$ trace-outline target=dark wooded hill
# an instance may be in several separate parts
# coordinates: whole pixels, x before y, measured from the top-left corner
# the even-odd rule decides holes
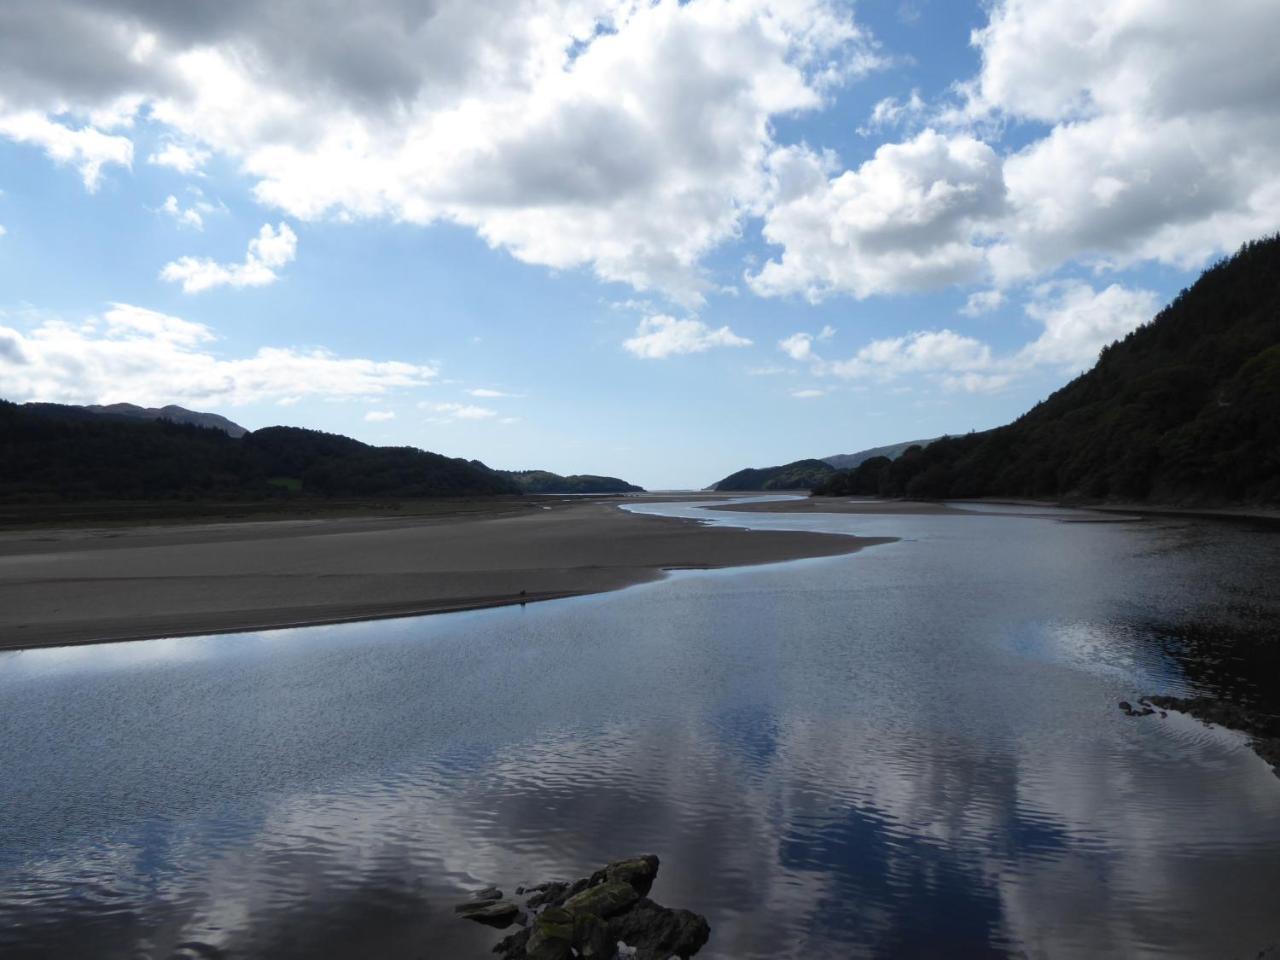
[[[835,473],[834,468],[820,459],[806,459],[779,466],[743,469],[713,484],[710,489],[721,492],[809,490]]]
[[[946,438],[905,452],[899,459],[872,458],[853,470],[832,475],[814,493],[949,498],[996,496],[1144,502],[1189,505],[1268,504],[1280,503],[1280,236],[1246,244],[1237,254],[1211,268],[1148,323],[1102,350],[1096,365],[1012,423],[986,432]]]
[[[510,494],[521,492],[515,483],[478,462],[455,459],[409,447],[373,447],[347,437],[292,427],[270,427],[233,438],[219,428],[124,416],[96,414],[83,408],[45,404],[22,406],[0,400],[0,499],[21,500],[196,498],[235,499],[300,496],[338,497],[389,496],[411,497]]]
[[[614,477],[591,475],[573,475],[565,476],[542,470],[497,471],[502,475],[514,481],[524,492],[532,494],[605,494],[643,492],[643,488]]]
[[[109,405],[90,405],[83,408],[97,414],[111,415],[150,420],[168,420],[178,423],[185,423],[219,429],[234,438],[243,437],[248,431],[244,427],[218,414],[194,411],[173,404],[158,408],[145,408],[131,403],[118,403]]]

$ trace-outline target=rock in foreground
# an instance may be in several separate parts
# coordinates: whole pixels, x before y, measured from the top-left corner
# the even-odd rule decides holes
[[[622,955],[640,960],[665,960],[670,957],[692,958],[709,939],[710,929],[705,917],[688,911],[664,907],[646,898],[659,868],[659,857],[649,855],[614,862],[590,876],[570,883],[552,881],[517,891],[525,895],[525,907],[533,914],[530,923],[498,943],[493,951],[504,960],[568,960],[575,957],[609,960]]]

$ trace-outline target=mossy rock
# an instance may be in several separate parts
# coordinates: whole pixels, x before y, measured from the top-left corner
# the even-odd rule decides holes
[[[590,914],[607,919],[629,909],[640,897],[635,888],[628,883],[616,881],[608,881],[589,888],[564,901],[564,909],[573,914]]]

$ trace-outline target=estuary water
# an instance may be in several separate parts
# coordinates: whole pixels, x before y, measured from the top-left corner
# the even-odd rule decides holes
[[[1067,513],[1031,517],[998,507],[966,515],[908,516],[733,514],[681,503],[636,509],[759,528],[815,529],[903,539],[849,556],[727,571],[692,571],[606,595],[430,617],[235,635],[0,653],[0,955],[6,958],[329,957],[483,957],[501,934],[453,917],[452,906],[474,888],[581,876],[613,858],[650,851],[663,859],[653,899],[706,914],[713,934],[701,957],[1252,957],[1280,942],[1280,781],[1238,735],[1178,715],[1126,718],[1116,704],[1154,691],[1184,694],[1233,686],[1229,666],[1206,671],[1184,657],[1179,637],[1266,629],[1280,621],[1280,536],[1272,530],[1183,518],[1083,524]]]

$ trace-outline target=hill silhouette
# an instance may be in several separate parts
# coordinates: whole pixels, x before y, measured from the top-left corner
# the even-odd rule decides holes
[[[1152,320],[1101,351],[1097,364],[1010,424],[985,432],[945,438],[907,451],[898,459],[874,458],[851,470],[831,475],[814,493],[949,498],[992,496],[1150,502],[1187,505],[1272,504],[1280,501],[1280,235],[1244,245],[1236,255],[1211,267]]]
[[[270,427],[233,438],[220,428],[125,416],[97,414],[84,408],[51,404],[20,405],[0,400],[0,498],[12,501],[181,498],[359,497],[370,496],[422,497],[521,493],[517,484],[479,462],[452,458],[408,447],[373,447],[347,437],[293,427]]]
[[[614,477],[591,475],[574,475],[564,476],[543,470],[528,470],[524,471],[497,471],[502,475],[514,481],[524,492],[534,494],[603,494],[643,492],[643,488]]]
[[[864,462],[875,457],[883,456],[893,460],[900,456],[908,449],[914,446],[925,446],[942,438],[936,437],[929,439],[907,441],[866,449],[855,453],[833,455],[822,458],[827,464],[838,470],[850,470],[860,466]]]
[[[152,420],[168,420],[178,423],[186,423],[219,429],[234,438],[243,437],[248,431],[244,427],[218,414],[194,411],[175,405],[167,405],[161,408],[146,408],[130,403],[118,403],[109,405],[88,405],[85,409],[97,414]]]
[[[743,469],[713,484],[710,489],[720,492],[808,490],[835,474],[835,469],[822,460],[805,459],[779,466]]]

